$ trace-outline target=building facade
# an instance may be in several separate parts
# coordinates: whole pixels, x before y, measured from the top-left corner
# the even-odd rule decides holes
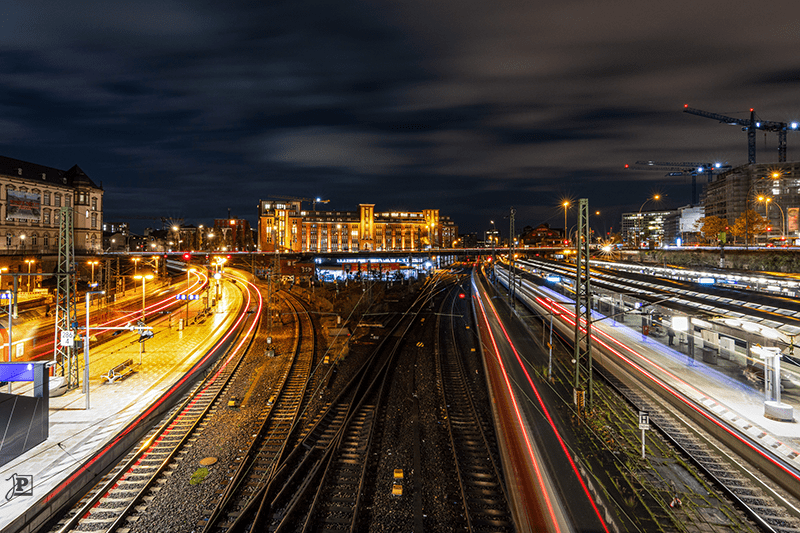
[[[697,243],[700,237],[699,226],[700,219],[704,217],[704,207],[691,205],[678,208],[665,219],[663,245],[674,245],[692,243]]]
[[[556,247],[565,245],[564,240],[563,230],[551,228],[546,222],[534,228],[525,228],[520,238],[521,245],[525,247]]]
[[[713,181],[706,185],[703,196],[706,216],[717,216],[726,219],[731,225],[744,213],[746,208],[753,210],[768,219],[772,237],[784,236],[788,239],[794,240],[800,237],[798,230],[798,214],[800,210],[800,162],[782,162],[746,165],[732,169],[715,177]]]
[[[299,200],[262,200],[259,204],[258,247],[262,251],[321,252],[396,251],[420,251],[428,249],[451,248],[458,235],[457,228],[448,217],[441,217],[437,209],[427,209],[419,212],[397,211],[387,212],[375,211],[375,204],[360,204],[358,211],[303,211]]]
[[[71,209],[74,231],[74,245],[76,253],[102,253],[103,239],[103,189],[97,185],[76,165],[68,170],[62,170],[0,156],[0,252],[8,254],[42,254],[57,253],[60,218],[63,209]]]
[[[658,210],[660,211],[636,212],[623,213],[622,218],[622,233],[629,246],[640,247],[659,247],[664,243],[665,224],[666,220],[674,211]]]

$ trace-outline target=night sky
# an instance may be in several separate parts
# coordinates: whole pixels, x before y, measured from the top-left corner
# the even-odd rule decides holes
[[[134,230],[157,226],[162,215],[205,225],[230,214],[256,222],[258,200],[276,195],[330,199],[323,209],[355,210],[359,202],[376,204],[377,210],[438,208],[465,232],[484,232],[493,218],[507,236],[506,213],[515,206],[517,228],[544,222],[563,227],[563,199],[589,198],[591,211],[602,211],[594,226],[601,231],[619,228],[620,212],[637,209],[653,193],[667,194],[664,208],[687,204],[692,199],[689,177],[665,178],[663,172],[625,171],[624,164],[638,160],[747,162],[746,134],[739,128],[681,112],[684,105],[746,119],[752,106],[762,120],[800,120],[800,2],[569,0],[555,2],[462,0],[336,1],[4,0],[0,10],[0,154],[61,169],[77,164],[105,189],[105,221],[131,220]],[[758,133],[758,162],[777,161],[776,135]],[[800,133],[788,133],[788,160],[800,159]]]

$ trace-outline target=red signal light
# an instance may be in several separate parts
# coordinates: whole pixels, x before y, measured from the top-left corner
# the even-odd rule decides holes
[[[459,296],[460,299],[464,299],[465,298],[465,294],[464,293],[460,293]]]
[[[191,259],[191,255],[187,253],[186,252],[183,256],[183,259],[188,261],[189,260]]]

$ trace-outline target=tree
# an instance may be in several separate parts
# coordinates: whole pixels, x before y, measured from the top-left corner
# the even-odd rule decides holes
[[[743,238],[745,242],[753,243],[755,239],[755,236],[765,231],[768,224],[767,220],[754,210],[748,208],[735,222],[732,230],[735,236]]]
[[[715,216],[709,216],[707,217],[703,217],[698,220],[695,225],[706,240],[714,243],[717,239],[719,234],[725,231],[728,226],[727,220],[723,218]]]

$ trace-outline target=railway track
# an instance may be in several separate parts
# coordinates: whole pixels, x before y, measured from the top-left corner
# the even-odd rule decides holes
[[[778,503],[782,498],[766,487],[760,479],[760,474],[751,471],[743,465],[734,461],[710,441],[683,420],[666,411],[651,398],[631,388],[615,377],[605,372],[599,373],[611,387],[636,409],[649,411],[651,424],[682,454],[718,487],[764,531],[775,533],[800,533],[800,519],[786,512],[785,502]]]
[[[137,512],[137,505],[160,490],[159,481],[169,474],[168,469],[184,446],[195,434],[208,414],[213,411],[228,384],[235,378],[260,322],[260,313],[252,316],[234,343],[227,357],[221,358],[206,379],[197,384],[187,395],[186,399],[170,411],[165,422],[149,431],[141,444],[105,476],[103,480],[86,494],[56,525],[52,530],[61,533],[72,531],[114,531],[122,526],[129,517]],[[247,305],[256,304],[261,307],[260,295],[252,286],[244,291]]]
[[[763,482],[764,474],[753,470],[745,457],[735,457],[736,452],[723,447],[730,446],[730,439],[723,446],[699,428],[703,425],[678,409],[671,411],[664,406],[671,405],[670,400],[659,390],[646,390],[635,385],[639,377],[626,368],[624,372],[611,368],[600,368],[595,362],[597,373],[621,396],[636,409],[649,411],[650,421],[681,456],[690,462],[736,506],[763,531],[781,533],[800,533],[800,510],[785,497]],[[669,498],[651,498],[649,508],[655,520],[662,524],[679,523],[669,505]],[[561,338],[568,347],[573,341],[567,336]],[[720,432],[714,436],[719,438]]]
[[[490,442],[484,427],[487,422],[480,414],[475,404],[466,372],[462,355],[457,350],[456,331],[464,328],[456,325],[460,315],[455,307],[459,301],[451,292],[451,297],[444,301],[437,317],[437,332],[435,351],[437,358],[437,371],[441,386],[442,403],[460,490],[466,532],[509,532],[515,530],[508,506],[506,492],[495,452],[497,445]],[[444,306],[450,302],[449,313],[444,313]],[[449,322],[447,329],[442,327],[442,320]],[[453,290],[464,290],[460,285]]]
[[[359,520],[365,480],[371,455],[373,436],[382,422],[380,413],[387,382],[390,378],[392,365],[404,342],[404,337],[416,320],[420,311],[430,298],[431,291],[424,291],[408,311],[388,326],[389,332],[373,354],[320,413],[312,426],[305,431],[301,441],[278,467],[262,497],[257,514],[247,526],[249,531],[360,531]]]
[[[219,501],[210,512],[207,521],[202,526],[203,532],[218,532],[240,529],[253,511],[269,481],[274,476],[276,468],[286,453],[291,450],[290,443],[292,434],[300,425],[301,416],[310,394],[308,385],[316,359],[316,336],[315,327],[309,311],[300,299],[285,292],[286,301],[295,317],[296,339],[292,361],[273,395],[269,398],[260,417],[263,422],[255,434],[249,447],[242,455],[236,467],[226,477],[230,479],[222,491]]]

